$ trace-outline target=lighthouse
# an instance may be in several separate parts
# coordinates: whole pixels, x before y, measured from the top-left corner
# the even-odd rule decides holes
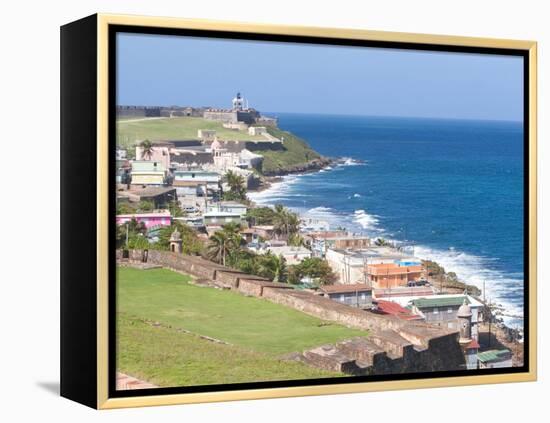
[[[240,111],[244,110],[244,98],[242,97],[240,92],[238,92],[232,101],[233,110]]]

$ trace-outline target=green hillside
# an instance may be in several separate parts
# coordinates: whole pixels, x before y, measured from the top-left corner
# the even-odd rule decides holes
[[[262,168],[264,173],[270,173],[287,170],[294,167],[305,165],[312,160],[319,159],[321,156],[307,144],[307,142],[289,132],[276,128],[269,127],[268,132],[273,136],[279,139],[283,139],[284,150],[280,151],[262,150],[254,151],[264,156],[264,160]]]
[[[277,128],[267,127],[268,132],[273,136],[284,141],[282,150],[270,150],[271,142],[264,136],[250,136],[247,131],[233,130],[224,128],[221,122],[194,117],[177,117],[175,118],[163,118],[121,119],[117,120],[117,144],[126,147],[130,147],[141,141],[147,139],[151,141],[166,140],[181,140],[198,139],[197,133],[199,129],[216,130],[218,137],[223,140],[254,141],[267,141],[266,150],[262,149],[260,143],[254,152],[264,156],[263,172],[269,174],[284,173],[290,171],[302,171],[301,167],[307,166],[313,160],[318,160],[322,157],[309,146],[307,142],[291,133]]]
[[[132,146],[138,141],[142,141],[146,139],[151,141],[164,140],[179,140],[198,139],[197,133],[199,129],[217,130],[217,134],[221,139],[234,140],[264,140],[264,136],[250,136],[247,131],[232,130],[224,128],[221,122],[208,120],[202,118],[192,117],[177,117],[173,118],[117,119],[117,144],[123,146]]]

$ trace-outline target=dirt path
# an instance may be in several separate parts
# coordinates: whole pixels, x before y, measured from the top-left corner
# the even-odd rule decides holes
[[[119,120],[118,123],[129,123],[143,121],[153,120],[166,119],[171,119],[168,117],[143,117],[145,118],[127,119]]]

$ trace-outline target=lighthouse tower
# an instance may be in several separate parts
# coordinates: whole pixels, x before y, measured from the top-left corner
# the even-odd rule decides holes
[[[244,110],[244,98],[242,97],[240,92],[238,92],[232,101],[233,110],[240,111]]]

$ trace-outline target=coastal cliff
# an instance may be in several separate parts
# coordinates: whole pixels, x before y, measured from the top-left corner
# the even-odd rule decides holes
[[[283,148],[279,150],[258,149],[254,153],[261,154],[264,158],[262,169],[262,174],[266,176],[281,176],[292,173],[302,173],[321,169],[329,165],[332,161],[330,158],[324,157],[310,147],[306,141],[291,133],[274,127],[267,128],[270,135],[283,141]]]

